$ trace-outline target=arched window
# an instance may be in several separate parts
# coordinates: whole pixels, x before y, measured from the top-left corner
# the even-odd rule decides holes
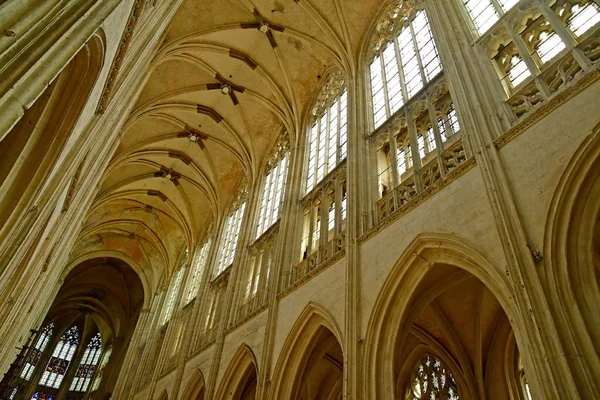
[[[419,364],[414,373],[406,398],[408,400],[460,400],[455,379],[448,369],[444,366],[440,360],[431,356],[426,356]]]
[[[99,331],[90,341],[87,346],[74,377],[69,390],[72,391],[85,392],[88,388],[95,371],[100,356],[102,343]]]
[[[201,247],[198,253],[196,261],[192,270],[192,276],[189,278],[188,289],[186,296],[185,304],[190,303],[197,296],[201,280],[208,261],[208,258],[212,243],[212,238],[208,237],[204,242]]]
[[[267,163],[266,170],[265,185],[262,192],[259,215],[257,233],[258,238],[271,227],[280,217],[282,203],[284,198],[289,158],[289,137],[285,133],[277,143]]]
[[[102,360],[98,368],[98,371],[94,380],[91,390],[92,392],[97,390],[98,389],[102,379],[104,372],[104,371],[112,353],[112,347],[108,347],[108,348],[105,352],[102,358]]]
[[[44,327],[39,336],[36,342],[25,363],[25,366],[21,372],[20,377],[28,381],[31,377],[42,356],[42,355],[48,344],[52,336],[54,328],[54,323],[50,323]]]
[[[377,39],[374,47],[373,58],[369,65],[374,127],[377,128],[414,96],[430,81],[442,71],[442,66],[426,13],[423,9],[407,7],[405,1],[393,6],[390,11],[386,14],[387,18],[378,25],[381,34]]]
[[[331,75],[319,96],[312,112],[312,120],[308,138],[308,160],[307,169],[306,192],[310,192],[330,172],[339,164],[346,159],[347,153],[348,132],[347,125],[347,107],[348,103],[345,79],[341,73]]]
[[[177,273],[171,283],[166,301],[161,325],[165,325],[170,319],[172,315],[179,290],[183,277],[185,269],[183,265],[179,269]],[[186,255],[184,259],[183,263],[185,263],[187,259],[187,248],[186,251]]]
[[[247,193],[244,185],[241,186],[234,201],[229,215],[227,218],[224,228],[219,261],[217,265],[216,276],[220,275],[226,268],[230,266],[233,262],[239,239],[246,203],[246,197]]]
[[[54,350],[45,370],[40,378],[39,385],[54,388],[58,388],[62,382],[79,343],[80,335],[77,326],[71,326],[61,337]]]

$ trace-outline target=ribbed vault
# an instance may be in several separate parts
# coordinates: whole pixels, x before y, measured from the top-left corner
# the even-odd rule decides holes
[[[104,176],[101,187],[87,218],[75,252],[77,257],[87,252],[118,249],[143,267],[155,271],[157,283],[165,273],[170,274],[177,264],[178,256],[185,247],[193,248],[209,225],[217,222],[225,215],[236,188],[244,178],[252,185],[260,176],[265,153],[284,130],[297,145],[303,119],[311,107],[311,99],[328,73],[337,70],[350,76],[361,39],[375,17],[380,1],[326,0],[315,1],[299,0],[230,0],[217,2],[205,0],[187,0],[172,22],[163,45],[152,61],[152,73],[126,125],[118,148]]]

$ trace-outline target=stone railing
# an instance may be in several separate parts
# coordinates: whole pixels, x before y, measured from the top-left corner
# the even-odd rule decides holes
[[[462,141],[459,139],[440,154],[441,166],[437,159],[433,159],[425,165],[417,172],[420,179],[421,189],[418,190],[413,176],[403,182],[393,190],[377,202],[377,221],[380,223],[391,216],[397,211],[407,207],[419,198],[430,193],[432,189],[436,188],[440,185],[444,185],[449,180],[454,179],[454,173],[459,171],[460,167],[465,164],[467,158]]]
[[[286,294],[290,291],[299,286],[324,269],[343,257],[345,253],[346,245],[346,232],[344,231],[311,254],[304,260],[295,266],[289,271],[284,272],[280,296]]]
[[[197,339],[196,343],[191,352],[192,353],[196,353],[205,348],[209,346],[215,342],[218,332],[218,328],[219,324],[215,324],[210,328],[201,333]]]
[[[541,73],[538,79],[533,79],[517,91],[507,100],[507,104],[515,116],[517,121],[531,114],[543,105],[547,103],[558,94],[561,93],[574,86],[589,72],[598,72],[598,65],[600,62],[600,29],[597,29],[594,34],[582,42],[573,50],[568,52],[558,59],[550,63]],[[582,64],[575,59],[574,51],[584,55],[593,67],[587,71],[583,71]]]
[[[269,292],[267,289],[263,289],[255,294],[248,300],[240,306],[239,305],[236,321],[236,326],[240,323],[247,320],[251,318],[265,309],[268,303],[269,296]]]

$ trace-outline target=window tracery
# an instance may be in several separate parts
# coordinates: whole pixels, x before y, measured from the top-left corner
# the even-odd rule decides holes
[[[25,365],[20,375],[20,377],[28,381],[31,377],[43,354],[52,336],[55,327],[54,323],[51,322],[43,328],[32,350],[26,360]]]
[[[588,71],[596,60],[583,50],[589,38],[585,33],[594,29],[600,21],[600,7],[595,0],[558,0],[551,2],[523,0],[500,1],[492,0],[463,0],[466,10],[480,37],[477,40],[483,51],[493,62],[506,93],[511,97],[508,103],[517,118],[530,111],[560,89],[577,79],[581,71]],[[490,19],[481,23],[482,15],[488,15]]]
[[[54,350],[45,370],[40,378],[39,385],[54,388],[59,388],[75,353],[80,340],[80,336],[78,327],[74,325],[62,335]]]
[[[442,71],[442,65],[424,7],[423,1],[406,0],[399,3],[395,3],[385,12],[381,21],[377,24],[375,37],[371,50],[371,60],[369,66],[374,128],[378,128],[426,86],[433,79]]]
[[[329,173],[338,165],[346,159],[348,138],[347,117],[347,110],[348,102],[345,78],[342,73],[336,73],[331,75],[317,99],[316,104],[313,108],[311,126],[308,136],[308,158],[307,169],[306,192],[313,190],[323,179]]]
[[[185,304],[188,304],[197,297],[200,284],[207,264],[210,251],[212,243],[212,238],[210,235],[204,242],[201,247],[198,253],[197,259],[192,270],[192,274],[189,279],[188,290],[186,296]]]
[[[85,392],[88,388],[95,371],[100,357],[102,342],[100,333],[98,332],[90,341],[86,348],[70,387],[69,391]]]
[[[407,400],[460,400],[456,382],[453,375],[443,363],[438,358],[427,355],[420,363],[416,369],[413,376],[410,388],[406,397]]]
[[[269,157],[266,167],[265,185],[262,193],[257,230],[257,237],[259,237],[269,229],[280,218],[281,208],[285,193],[289,160],[289,137],[286,132],[278,141],[272,153]]]
[[[216,276],[220,275],[225,269],[233,263],[233,261],[237,247],[246,205],[247,192],[245,182],[240,188],[232,204],[230,213],[226,220],[223,232],[223,236],[219,261],[217,265]]]

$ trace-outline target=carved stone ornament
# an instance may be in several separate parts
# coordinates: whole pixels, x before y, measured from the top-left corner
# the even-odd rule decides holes
[[[405,0],[392,3],[386,10],[376,25],[370,47],[371,53],[371,59],[384,48],[386,44],[392,40],[398,34],[399,30],[409,22],[416,12],[424,8],[424,0]]]
[[[334,103],[337,98],[343,94],[346,89],[346,79],[342,72],[337,72],[329,75],[326,82],[318,96],[312,111],[312,114],[315,119],[319,118],[325,111],[329,107]]]
[[[288,151],[290,147],[290,140],[288,131],[281,134],[272,150],[268,160],[266,167],[265,174],[269,172],[275,164],[281,160]]]

